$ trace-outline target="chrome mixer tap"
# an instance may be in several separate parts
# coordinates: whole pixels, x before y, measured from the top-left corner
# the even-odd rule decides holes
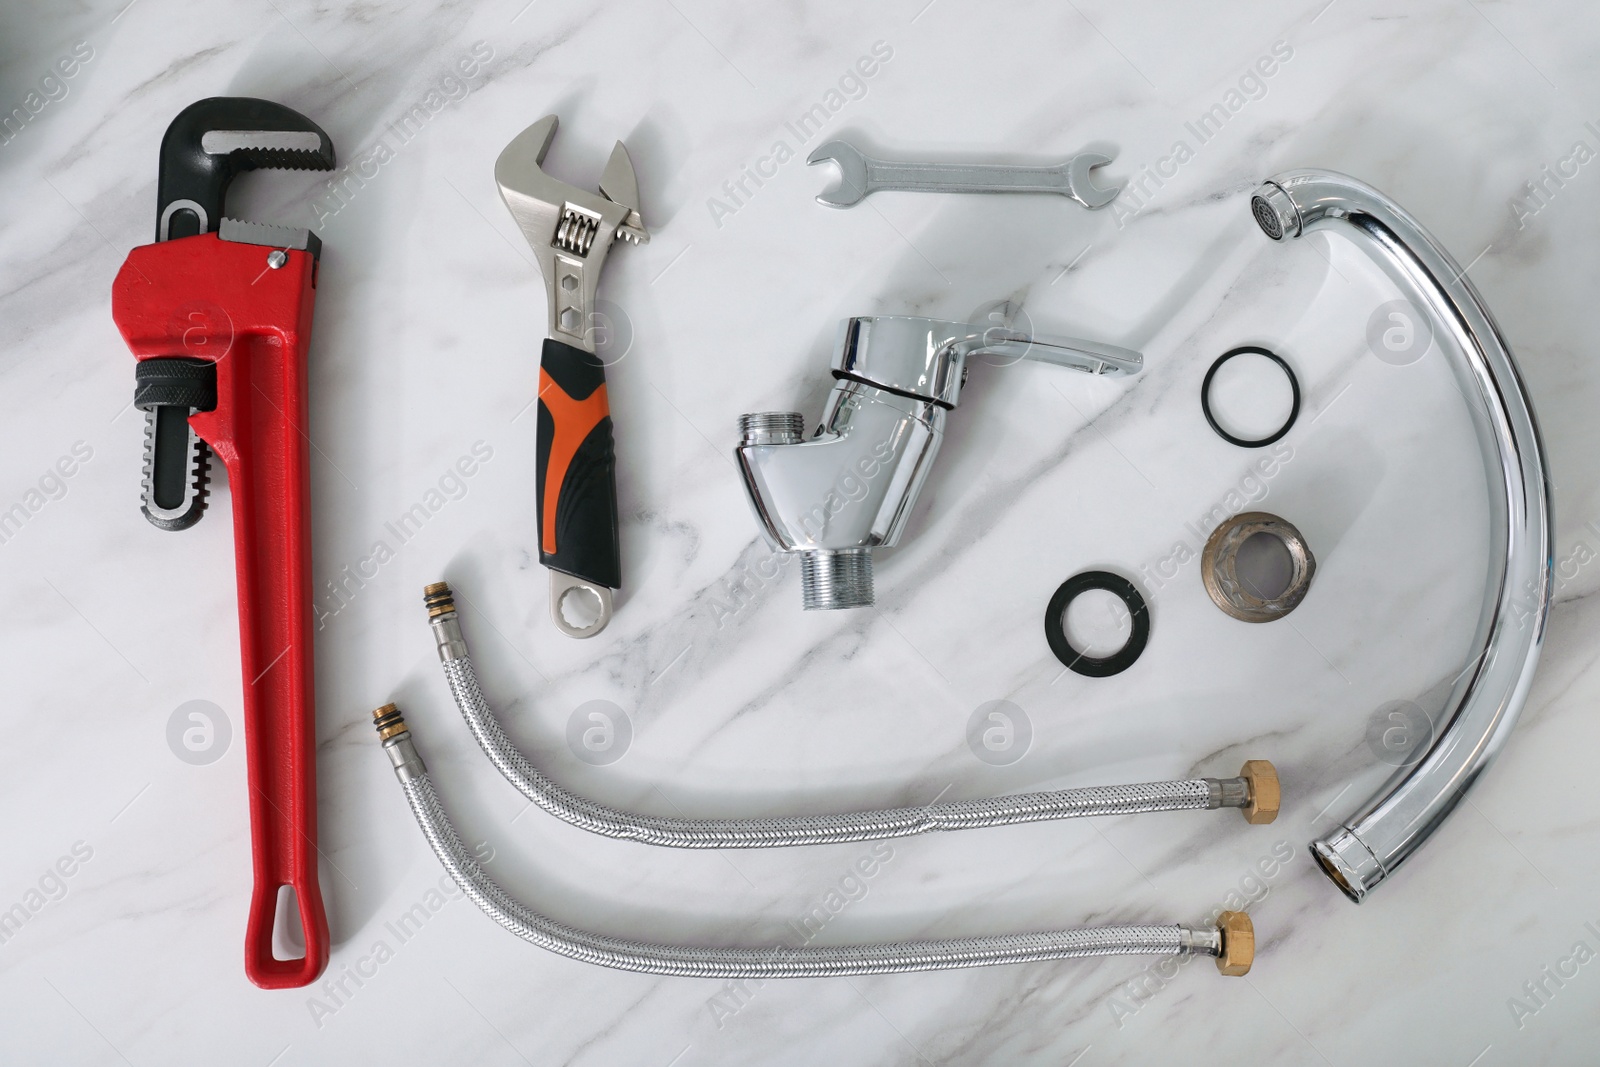
[[[1129,349],[1071,338],[1038,337],[1006,328],[917,317],[854,317],[841,323],[831,366],[836,381],[815,434],[804,439],[804,418],[799,412],[762,412],[740,416],[741,443],[735,453],[751,504],[770,544],[777,550],[801,554],[804,607],[808,610],[869,606],[873,601],[872,549],[897,543],[941,444],[947,412],[956,406],[972,357],[981,355],[1015,360],[1028,359],[1097,374],[1125,375],[1142,369],[1142,355]]]

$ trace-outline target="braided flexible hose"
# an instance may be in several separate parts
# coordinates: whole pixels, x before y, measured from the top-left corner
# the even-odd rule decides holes
[[[375,713],[375,723],[417,822],[446,871],[485,914],[518,937],[560,955],[598,965],[644,973],[719,979],[783,978],[890,973],[998,965],[1044,960],[1128,954],[1213,956],[1224,975],[1245,974],[1253,958],[1254,936],[1247,914],[1223,912],[1215,929],[1178,925],[1127,925],[1010,935],[837,946],[778,944],[766,948],[671,945],[599,935],[553,920],[521,904],[488,876],[462,843],[442,805],[400,713],[389,704]]]
[[[751,848],[851,842],[1066,818],[1229,807],[1243,808],[1250,823],[1272,822],[1278,808],[1278,782],[1271,764],[1262,760],[1247,761],[1240,777],[1227,779],[1208,778],[1035,792],[914,807],[815,815],[763,818],[696,818],[657,816],[625,811],[579,796],[544,775],[521,753],[503,729],[482,692],[446,585],[440,583],[426,587],[431,622],[451,694],[475,739],[498,771],[530,801],[556,818],[602,836],[680,848]]]

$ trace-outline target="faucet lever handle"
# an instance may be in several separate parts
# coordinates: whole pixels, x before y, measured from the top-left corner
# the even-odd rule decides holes
[[[1030,336],[1026,333],[998,327],[982,329],[982,344],[972,354],[990,355],[1017,360],[1026,359],[1094,374],[1120,375],[1137,373],[1142,369],[1143,359],[1141,353],[1117,346],[1075,338]]]
[[[1028,359],[1101,375],[1135,374],[1143,368],[1141,353],[1120,347],[1074,338],[1037,336],[1002,325],[899,316],[869,316],[846,319],[841,325],[832,362],[834,375],[952,408],[956,406],[971,358],[979,353],[1019,360]]]

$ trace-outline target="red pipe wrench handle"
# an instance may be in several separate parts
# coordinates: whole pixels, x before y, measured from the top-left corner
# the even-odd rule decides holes
[[[217,407],[190,415],[190,425],[225,465],[232,497],[254,883],[246,934],[245,968],[249,978],[264,989],[306,986],[322,973],[329,956],[328,928],[318,882],[306,372],[317,263],[309,252],[227,241],[209,233],[134,248],[113,284],[113,317],[136,358],[196,357],[216,364]],[[277,899],[282,886],[294,889],[306,948],[301,959],[277,959],[272,948]]]

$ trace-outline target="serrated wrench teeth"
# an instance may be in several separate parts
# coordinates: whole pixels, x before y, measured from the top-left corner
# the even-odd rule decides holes
[[[309,130],[235,130],[209,129],[201,135],[201,149],[209,155],[224,156],[236,151],[257,152],[301,152],[314,157],[321,152],[323,141],[321,132]]]
[[[185,530],[198,522],[205,510],[208,496],[209,448],[187,424],[188,408],[165,407],[147,410],[141,489],[141,511],[151,524],[165,531]]]
[[[874,159],[844,141],[831,141],[819,147],[808,158],[809,166],[831,161],[839,168],[840,184],[816,197],[819,203],[833,207],[849,207],[877,190],[959,193],[1038,192],[1064,194],[1086,208],[1095,209],[1109,204],[1120,193],[1120,187],[1102,189],[1094,185],[1091,171],[1112,161],[1109,157],[1084,152],[1059,164],[1044,166],[1021,166],[1004,164],[901,162]]]

